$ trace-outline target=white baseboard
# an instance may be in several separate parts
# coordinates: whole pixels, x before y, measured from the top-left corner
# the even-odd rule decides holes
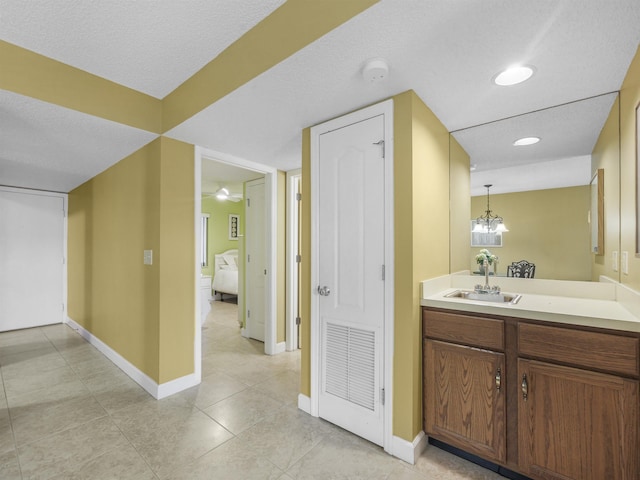
[[[311,401],[310,397],[307,396],[299,393],[298,398],[298,408],[308,414],[310,414],[311,410]]]
[[[425,449],[428,442],[428,437],[421,430],[412,443],[397,436],[391,436],[391,449],[384,449],[390,454],[408,463],[413,465]],[[298,396],[298,408],[304,412],[311,415],[311,398],[301,393]]]
[[[126,374],[143,388],[156,399],[161,399],[174,394],[191,387],[199,384],[200,382],[195,373],[184,376],[162,384],[158,384],[114,350],[90,332],[69,317],[66,317],[66,323],[75,330],[86,340],[110,360]]]
[[[282,353],[286,351],[286,343],[284,342],[279,342],[281,343],[276,343],[276,346],[274,354],[277,354]]]
[[[249,338],[249,333],[247,328],[241,328],[240,332],[242,337],[247,338]]]
[[[197,385],[200,383],[200,379],[194,373],[157,385],[157,395],[153,395],[157,399],[161,399],[182,391]]]
[[[392,445],[390,453],[394,456],[408,463],[413,465],[427,446],[428,437],[421,430],[412,443],[397,436],[392,436]]]

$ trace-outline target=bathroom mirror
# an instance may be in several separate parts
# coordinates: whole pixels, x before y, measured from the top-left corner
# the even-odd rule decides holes
[[[452,136],[470,157],[471,171],[470,221],[486,209],[486,184],[492,184],[490,200],[493,213],[502,216],[509,231],[503,234],[502,247],[491,248],[491,253],[498,256],[498,274],[505,274],[507,265],[514,261],[527,260],[536,264],[536,278],[568,280],[595,280],[602,274],[619,281],[619,274],[608,262],[614,251],[619,251],[619,200],[615,194],[620,189],[619,128],[619,102],[617,93],[611,93],[453,132]],[[611,192],[606,202],[602,200],[601,241],[597,256],[592,254],[589,215],[591,207],[591,181],[599,168],[607,171],[597,182],[603,192]],[[516,139],[533,136],[539,137],[540,141],[533,145],[518,147],[512,145]],[[473,260],[479,248],[470,248],[468,255],[468,270],[475,271]]]

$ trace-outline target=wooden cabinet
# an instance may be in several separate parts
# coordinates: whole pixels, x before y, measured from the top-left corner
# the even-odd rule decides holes
[[[638,338],[618,335],[600,331],[583,331],[570,328],[520,322],[518,326],[518,378],[521,383],[518,407],[518,427],[519,465],[524,472],[534,478],[558,480],[639,479],[638,446],[638,380],[629,377],[638,377]]]
[[[504,354],[461,345],[427,339],[425,343],[425,412],[425,429],[428,434],[437,436],[441,440],[485,458],[500,461],[505,461],[505,396],[501,385],[504,368]]]
[[[426,308],[423,312],[424,352],[424,431],[436,439],[537,480],[640,480],[640,335],[636,334],[507,317],[500,317]]]
[[[638,382],[620,377],[542,362],[518,359],[518,374],[522,382],[518,413],[519,451],[519,463],[523,471],[534,478],[562,480],[638,479]]]
[[[490,350],[501,350],[504,343],[502,321],[441,312],[429,312],[424,315],[425,338],[424,345],[424,408],[425,432],[445,442],[485,458],[505,462],[505,395],[503,386],[505,367],[504,353]]]

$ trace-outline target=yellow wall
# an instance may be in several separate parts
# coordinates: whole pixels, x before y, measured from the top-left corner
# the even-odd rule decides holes
[[[214,196],[203,196],[201,212],[210,214],[209,222],[208,266],[201,269],[201,273],[205,275],[213,275],[215,259],[214,255],[221,253],[230,249],[239,249],[239,240],[229,240],[228,229],[228,214],[235,214],[240,215],[241,220],[244,216],[244,201],[237,202],[233,202],[225,200],[219,200]],[[239,256],[239,262],[243,259]],[[243,229],[239,231],[243,232]]]
[[[449,135],[447,130],[412,90],[394,97],[394,247],[395,282],[394,349],[393,434],[411,442],[422,429],[422,373],[421,364],[422,352],[421,329],[420,281],[449,273],[449,174]]]
[[[470,246],[469,221],[471,217],[470,194],[470,157],[451,134],[450,136],[450,243],[450,272],[456,272],[468,269],[468,258]]]
[[[591,255],[592,267],[591,279],[597,282],[602,275],[619,281],[619,268],[617,272],[613,270],[613,264],[612,251],[619,251],[620,245],[620,133],[620,98],[619,95],[612,107],[609,115],[592,153],[592,175],[600,168],[604,168],[604,255]]]
[[[68,244],[68,316],[86,329],[155,381],[161,383],[193,372],[193,327],[195,320],[195,284],[193,147],[173,140],[159,138],[69,193]],[[153,250],[153,265],[143,265],[143,252],[146,248]]]
[[[621,203],[620,220],[621,250],[629,253],[629,275],[621,274],[621,281],[635,290],[640,292],[640,258],[636,253],[636,164],[637,160],[636,145],[636,108],[640,103],[640,48],[639,48],[631,65],[620,92],[620,160],[621,178],[620,191]]]
[[[487,247],[491,252],[499,257],[498,266],[498,274],[506,274],[507,264],[524,259],[536,264],[535,278],[591,281],[590,231],[588,221],[588,212],[590,204],[590,186],[573,187],[491,195],[490,204],[492,211],[503,217],[509,232],[503,234],[503,247]],[[486,211],[486,195],[471,198],[471,212],[473,219]],[[472,247],[469,262],[466,268],[477,271],[475,256],[483,247]],[[467,223],[467,236],[471,226]]]
[[[163,130],[167,131],[179,124],[306,46],[361,12],[378,2],[378,0],[360,0],[311,2],[307,0],[289,0],[250,30],[190,78],[163,99]]]
[[[160,370],[159,383],[164,383],[194,372],[195,305],[198,288],[196,282],[194,213],[195,209],[194,162],[194,146],[162,136],[161,140],[160,189],[160,249],[159,253],[160,265]]]
[[[0,40],[0,63],[2,70],[0,77],[0,88],[50,103],[56,104],[85,113],[156,133],[160,133],[162,106],[160,100],[73,67],[6,42]]]

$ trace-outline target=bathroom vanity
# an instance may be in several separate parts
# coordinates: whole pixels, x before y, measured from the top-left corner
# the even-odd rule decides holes
[[[430,437],[534,479],[639,479],[640,434],[639,371],[640,320],[616,300],[616,285],[568,285],[570,291],[564,292],[552,281],[511,283],[522,290],[518,304],[476,301],[450,294],[463,285],[423,285],[423,347],[424,431]],[[582,287],[595,290],[582,297],[578,294]],[[453,278],[452,283],[466,281]]]

